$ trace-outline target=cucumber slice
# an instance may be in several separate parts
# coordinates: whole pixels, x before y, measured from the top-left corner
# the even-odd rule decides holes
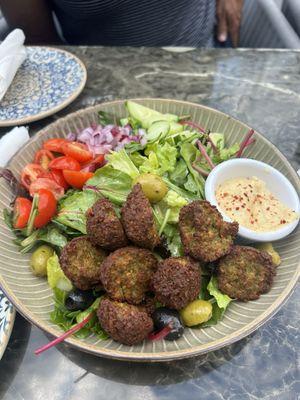
[[[157,121],[153,123],[149,128],[146,135],[148,142],[153,142],[158,140],[168,135],[170,127],[170,123],[166,121]]]
[[[139,122],[144,129],[148,129],[154,122],[163,121],[174,122],[178,122],[178,116],[173,114],[163,114],[149,108],[128,100],[124,103],[131,117]]]

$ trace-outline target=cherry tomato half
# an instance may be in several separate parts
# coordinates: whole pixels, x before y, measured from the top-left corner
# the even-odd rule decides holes
[[[69,186],[65,179],[64,178],[62,171],[63,170],[59,170],[53,169],[50,173],[51,179],[52,179],[59,185],[65,189],[65,190],[69,188]]]
[[[54,159],[54,155],[48,150],[43,149],[41,150],[40,150],[35,153],[34,160],[35,164],[39,164],[40,166],[46,170],[47,170],[50,163],[50,161]]]
[[[29,199],[21,197],[17,197],[14,204],[13,215],[13,227],[16,229],[22,229],[26,227],[29,217],[32,205],[32,203]]]
[[[21,173],[21,182],[24,187],[28,190],[32,182],[33,182],[40,176],[45,173],[45,171],[42,167],[41,165],[31,163],[26,165],[23,169]]]
[[[65,179],[69,185],[76,188],[81,189],[87,180],[91,178],[94,174],[90,172],[77,171],[67,170],[63,170],[63,175]]]
[[[87,145],[81,143],[75,142],[67,142],[69,143],[65,143],[62,147],[62,149],[65,155],[70,156],[75,159],[81,163],[84,163],[89,161],[93,159],[93,154],[89,151]]]
[[[56,158],[50,162],[49,167],[51,169],[65,170],[65,169],[69,170],[78,171],[82,168],[81,167],[78,161],[73,158],[69,156],[64,156]]]
[[[62,147],[65,143],[69,143],[67,139],[59,138],[54,138],[48,140],[43,143],[43,148],[46,150],[52,151],[54,152],[63,153]]]
[[[89,162],[82,165],[81,171],[89,172],[93,172],[104,165],[104,156],[105,155],[101,154],[94,159]]]
[[[54,196],[57,200],[61,198],[64,194],[64,188],[56,183],[54,180],[46,177],[41,177],[32,182],[29,188],[30,195],[33,197],[35,193],[36,193],[41,189],[45,189],[52,192]]]
[[[34,220],[34,227],[36,228],[40,228],[47,224],[55,214],[56,210],[57,202],[55,197],[51,191],[44,189],[40,189],[37,191],[38,199],[38,205],[37,207],[38,211],[37,215]]]

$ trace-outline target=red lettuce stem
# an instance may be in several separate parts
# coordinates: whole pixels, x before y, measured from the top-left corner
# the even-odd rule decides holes
[[[165,339],[164,338],[171,332],[172,328],[168,323],[163,329],[158,332],[154,332],[149,334],[148,337],[149,340],[153,340],[153,341]]]
[[[73,327],[57,338],[45,345],[34,351],[35,355],[38,355],[52,347],[55,346],[63,341],[68,337],[79,330],[83,327],[89,322],[92,317],[92,313],[91,313],[82,321]]]
[[[199,149],[201,153],[206,160],[209,165],[211,168],[212,170],[215,166],[214,163],[212,161],[206,151],[204,147],[200,141],[198,139],[197,144]]]
[[[206,177],[209,175],[209,172],[196,165],[197,164],[193,163],[192,164],[193,169],[194,169],[203,176]]]
[[[179,121],[179,123],[183,125],[187,125],[196,129],[197,129],[203,133],[206,133],[206,131],[203,127],[196,123],[195,122],[183,120],[184,121]]]
[[[250,129],[246,135],[240,146],[240,147],[236,155],[237,158],[241,157],[242,154],[244,150],[247,146],[250,140],[254,133],[254,130],[252,129]]]

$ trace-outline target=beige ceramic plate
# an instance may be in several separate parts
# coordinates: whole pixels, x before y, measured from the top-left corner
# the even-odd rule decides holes
[[[173,342],[163,341],[155,342],[147,341],[139,345],[128,347],[110,340],[102,341],[92,337],[82,340],[71,337],[66,341],[79,349],[101,356],[119,359],[142,361],[164,361],[189,357],[215,350],[239,340],[255,330],[270,318],[291,294],[299,276],[300,232],[299,228],[287,238],[276,243],[275,247],[283,259],[270,292],[262,296],[259,300],[246,303],[232,302],[222,321],[215,326],[203,329],[186,329],[183,338]],[[61,330],[50,322],[49,315],[53,308],[52,294],[45,280],[32,275],[29,268],[29,255],[20,255],[12,242],[13,236],[1,218],[0,225],[0,284],[16,308],[31,322],[55,336],[61,335]],[[39,149],[43,141],[48,138],[64,136],[71,132],[76,132],[97,121],[97,111],[102,110],[113,113],[118,117],[126,116],[123,100],[100,105],[77,112],[55,122],[36,135],[10,162],[9,166],[17,176],[25,164],[32,161],[35,151]],[[182,115],[190,114],[192,119],[214,132],[224,132],[228,143],[240,142],[249,127],[225,114],[209,108],[191,103],[160,99],[141,99],[140,102],[161,112]],[[266,162],[278,169],[290,180],[299,194],[300,190],[299,178],[283,155],[268,141],[261,134],[255,133],[256,143],[247,150],[246,156]],[[0,185],[0,200],[1,208],[9,206],[11,194],[7,185],[1,180]]]

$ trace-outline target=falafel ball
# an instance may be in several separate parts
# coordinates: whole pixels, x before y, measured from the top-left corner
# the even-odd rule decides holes
[[[87,212],[87,222],[86,227],[89,238],[92,243],[110,251],[126,246],[127,240],[121,223],[114,210],[112,203],[108,200],[103,198],[98,200]]]
[[[196,299],[200,292],[201,278],[201,270],[199,264],[189,257],[171,257],[160,262],[158,268],[152,279],[152,287],[156,296],[156,299],[165,306],[174,309],[179,310],[185,307],[187,304]]]
[[[231,253],[223,257],[219,262],[217,279],[220,291],[233,298],[243,301],[253,300],[258,299],[260,295],[269,291],[273,282],[273,279],[275,275],[275,265],[273,264],[271,256],[267,253],[251,247],[241,246],[235,245],[232,250]]]
[[[219,212],[216,207],[211,205],[208,201],[194,201],[180,209],[179,222],[179,226],[181,239],[184,249],[185,254],[189,255],[194,258],[206,262],[214,261],[223,256],[229,253],[233,244],[233,241],[237,234],[238,230],[238,222],[229,223],[223,220],[222,216]]]
[[[104,298],[100,303],[97,313],[99,321],[102,327],[114,340],[127,345],[133,345],[143,341],[153,329],[153,322],[145,310],[139,307],[125,303],[114,301],[108,298]]]
[[[161,242],[158,233],[151,206],[149,201],[145,195],[140,184],[135,184],[121,210],[121,220],[126,234],[129,240],[139,247],[146,248],[152,250]]]
[[[149,288],[153,273],[157,270],[157,258],[148,250],[135,247],[124,247],[113,252],[106,258],[101,267],[101,280],[104,287],[110,297],[115,300],[120,302],[125,301],[131,304],[140,304],[145,298],[146,292],[149,291]]]
[[[86,290],[96,288],[101,286],[100,272],[102,263],[106,256],[106,252],[103,250],[95,247],[85,235],[71,240],[63,249],[60,256],[60,265],[65,274],[76,287],[82,290]]]

